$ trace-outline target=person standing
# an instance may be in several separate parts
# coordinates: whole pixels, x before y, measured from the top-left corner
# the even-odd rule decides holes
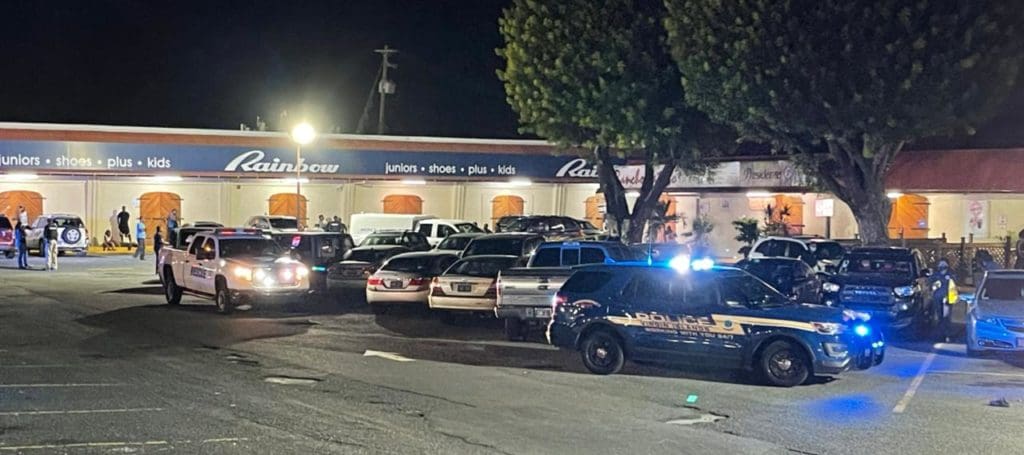
[[[949,268],[948,262],[944,260],[939,262],[937,269],[931,278],[932,300],[932,307],[933,313],[938,319],[938,340],[946,342],[950,342],[950,336],[952,309],[959,297],[956,289],[956,285]]]
[[[1024,230],[1021,230],[1018,235],[1018,240],[1016,244],[1016,260],[1014,266],[1015,269],[1024,269]]]
[[[133,257],[137,257],[141,260],[145,260],[145,249],[146,231],[146,227],[142,217],[140,215],[135,227],[135,233],[137,244],[137,249]]]
[[[173,245],[176,243],[176,236],[178,225],[178,215],[176,209],[172,209],[168,216],[166,220],[167,234],[169,243]]]
[[[57,270],[58,266],[57,258],[59,254],[58,247],[58,228],[54,220],[50,219],[44,230],[44,237],[46,241],[47,249],[46,255],[47,263],[47,270]]]
[[[159,275],[159,253],[163,246],[163,238],[161,232],[161,227],[157,226],[155,230],[153,241],[154,253],[156,265],[156,271]]]
[[[23,226],[27,227],[29,223],[28,216],[27,212],[24,206],[19,206],[18,216],[18,220],[22,223]]]
[[[17,261],[19,269],[28,269],[27,252],[28,254],[27,248],[25,224],[21,223],[20,218],[15,227],[15,241],[17,252]]]
[[[130,215],[127,211],[125,206],[122,206],[121,212],[117,216],[118,225],[118,229],[122,243],[124,243],[127,238],[128,247],[130,250],[131,238],[130,231],[129,227]]]
[[[326,230],[327,226],[327,224],[325,220],[325,216],[321,213],[318,217],[318,221],[314,227],[322,230]]]

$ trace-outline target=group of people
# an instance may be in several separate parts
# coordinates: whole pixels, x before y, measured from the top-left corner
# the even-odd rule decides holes
[[[326,218],[324,214],[319,214],[317,223],[313,226],[326,232],[332,232],[347,233],[347,226],[341,221],[340,217],[336,215],[331,218]]]
[[[58,227],[52,217],[44,227],[42,235],[40,239],[40,251],[45,257],[46,262],[45,270],[54,271],[58,269]],[[28,214],[25,206],[19,206],[17,219],[14,228],[14,236],[15,246],[17,253],[17,264],[19,269],[30,269],[28,262],[28,246],[27,242],[28,224]]]

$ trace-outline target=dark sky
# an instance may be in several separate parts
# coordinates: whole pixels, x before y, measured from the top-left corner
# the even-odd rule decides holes
[[[265,0],[143,1],[113,0],[53,0],[45,1],[9,1],[0,6],[0,53],[4,62],[0,75],[0,121],[21,121],[237,129],[242,122],[252,125],[257,114],[274,126],[280,112],[287,109],[293,118],[304,115],[324,130],[336,125],[344,132],[354,132],[378,67],[379,58],[372,50],[387,44],[402,51],[393,59],[400,67],[392,73],[399,92],[389,100],[389,132],[396,134],[506,138],[517,137],[517,123],[494,71],[502,64],[493,50],[501,44],[496,22],[508,0]],[[938,138],[920,142],[914,146],[947,147],[1024,145],[1024,133],[1018,113],[1024,106],[1024,90],[1006,105],[1005,112],[971,138]]]

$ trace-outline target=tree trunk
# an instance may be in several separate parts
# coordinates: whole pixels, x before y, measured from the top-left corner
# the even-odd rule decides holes
[[[645,164],[645,176],[639,196],[634,205],[630,221],[631,221],[627,236],[629,243],[638,243],[643,241],[644,230],[648,221],[652,216],[661,196],[671,181],[671,177],[675,170],[675,162],[665,163],[660,173],[655,178],[654,166],[650,158]]]
[[[821,183],[837,197],[849,206],[858,224],[859,236],[862,244],[884,246],[889,244],[888,225],[891,214],[891,204],[884,185],[885,178],[892,159],[902,146],[902,142],[879,147],[869,157],[864,155],[861,147],[852,147],[848,144],[842,144],[830,142],[828,146],[830,160],[819,160],[815,165],[815,171]]]
[[[862,244],[884,246],[889,244],[888,223],[891,213],[891,204],[887,196],[884,192],[871,194],[863,193],[851,207],[854,216],[858,224],[859,236]]]
[[[600,192],[604,195],[606,212],[605,216],[606,224],[605,229],[609,230],[609,236],[614,237],[621,237],[629,227],[629,213],[624,190],[616,172],[608,148],[599,146],[595,148],[597,162]]]

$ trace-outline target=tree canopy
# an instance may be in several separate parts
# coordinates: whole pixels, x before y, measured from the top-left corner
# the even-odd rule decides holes
[[[733,126],[746,139],[768,143],[791,155],[825,188],[850,205],[858,222],[863,241],[885,242],[889,207],[883,181],[894,157],[908,140],[963,131],[971,132],[977,123],[993,115],[1019,78],[1024,40],[1021,33],[1022,8],[1012,2],[983,0],[666,0],[668,18],[665,22],[673,55],[680,67],[686,101],[715,119]]]

